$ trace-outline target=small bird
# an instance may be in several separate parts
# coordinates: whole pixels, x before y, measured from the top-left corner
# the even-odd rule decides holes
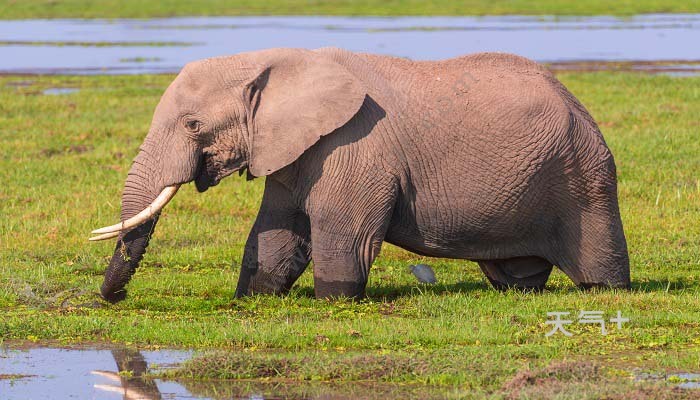
[[[431,267],[425,264],[418,264],[416,265],[410,265],[409,268],[410,270],[420,283],[429,284],[433,284],[437,283],[437,279]]]

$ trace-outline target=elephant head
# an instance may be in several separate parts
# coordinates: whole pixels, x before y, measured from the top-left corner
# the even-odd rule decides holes
[[[345,68],[331,59],[313,51],[298,49],[272,49],[198,61],[186,65],[165,92],[156,108],[150,129],[129,171],[122,195],[121,223],[93,231],[96,240],[118,237],[116,248],[109,264],[101,290],[102,296],[113,303],[126,297],[125,287],[143,256],[161,210],[174,195],[180,185],[193,181],[201,193],[235,171],[247,171],[251,177],[268,176],[292,163],[323,136],[329,134],[349,121],[362,106],[366,93],[362,83]]]

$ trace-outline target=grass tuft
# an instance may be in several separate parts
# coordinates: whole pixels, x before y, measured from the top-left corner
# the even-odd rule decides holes
[[[278,379],[306,381],[362,381],[366,380],[379,381],[410,381],[425,374],[429,368],[427,362],[407,354],[388,355],[384,354],[330,354],[326,352],[316,352],[305,354],[288,354],[237,352],[216,352],[197,357],[187,362],[179,369],[165,373],[176,377],[202,379]]]

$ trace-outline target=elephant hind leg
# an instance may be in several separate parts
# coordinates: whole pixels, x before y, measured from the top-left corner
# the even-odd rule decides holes
[[[310,214],[312,253],[314,268],[314,289],[317,298],[336,298],[340,297],[359,298],[364,297],[370,269],[380,250],[390,223],[396,199],[397,187],[393,182],[386,183],[378,182],[376,188],[349,187],[344,191],[342,202],[337,201],[333,202],[327,201],[321,206],[314,209]]]
[[[529,256],[527,257],[518,257],[506,259],[479,261],[478,264],[489,280],[494,287],[499,290],[504,290],[511,288],[539,291],[543,290],[553,267],[552,263],[540,257]]]
[[[577,188],[566,203],[566,210],[560,218],[562,224],[557,228],[559,249],[552,252],[552,261],[577,285],[583,288],[599,287],[630,288],[630,271],[628,251],[618,204],[614,165],[611,157],[607,163],[571,183]]]
[[[566,244],[562,259],[556,261],[560,269],[578,286],[585,289],[596,287],[630,288],[630,268],[627,247],[619,215],[615,213],[585,212],[581,214],[581,221],[579,225],[573,224],[566,237]]]

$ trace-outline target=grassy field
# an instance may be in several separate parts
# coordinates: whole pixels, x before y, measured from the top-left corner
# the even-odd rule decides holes
[[[638,371],[669,373],[700,370],[700,122],[700,79],[618,73],[561,74],[562,81],[587,105],[600,124],[618,163],[621,207],[631,252],[633,291],[580,292],[562,273],[554,273],[545,294],[501,293],[492,290],[474,263],[421,258],[386,244],[370,275],[369,298],[358,303],[312,299],[312,275],[307,271],[289,297],[255,297],[232,300],[244,241],[256,213],[263,183],[232,176],[204,194],[197,194],[192,184],[184,187],[164,212],[146,258],[129,287],[129,299],[112,307],[100,303],[96,294],[114,243],[87,243],[89,231],[118,219],[120,190],[131,160],[148,128],[152,111],[172,76],[62,77],[0,76],[0,216],[0,342],[15,344],[26,342],[69,344],[88,342],[221,349],[226,353],[194,361],[179,373],[188,376],[315,380],[360,379],[375,375],[383,381],[451,385],[463,393],[538,397],[538,390],[560,391],[564,384],[594,397],[602,392],[621,393],[633,389],[642,393],[671,390],[629,380]],[[575,321],[579,310],[602,310],[608,320],[619,310],[632,321],[602,336],[598,325],[568,324],[574,335],[545,337],[548,311],[567,311]],[[441,283],[431,287],[419,286],[406,267],[421,261],[433,266]],[[79,92],[57,96],[42,95],[44,89],[53,87],[79,87]]]
[[[442,0],[432,1],[410,0],[365,0],[361,1],[347,0],[322,1],[314,0],[259,1],[251,0],[205,0],[201,1],[171,0],[148,2],[137,0],[104,0],[99,2],[84,0],[1,0],[0,5],[0,19],[34,18],[135,18],[182,16],[290,15],[375,15],[382,16],[405,15],[498,15],[510,14],[531,15],[628,15],[644,13],[700,13],[700,0],[619,0],[615,1],[601,0],[577,1],[542,0],[466,0],[458,1]]]

